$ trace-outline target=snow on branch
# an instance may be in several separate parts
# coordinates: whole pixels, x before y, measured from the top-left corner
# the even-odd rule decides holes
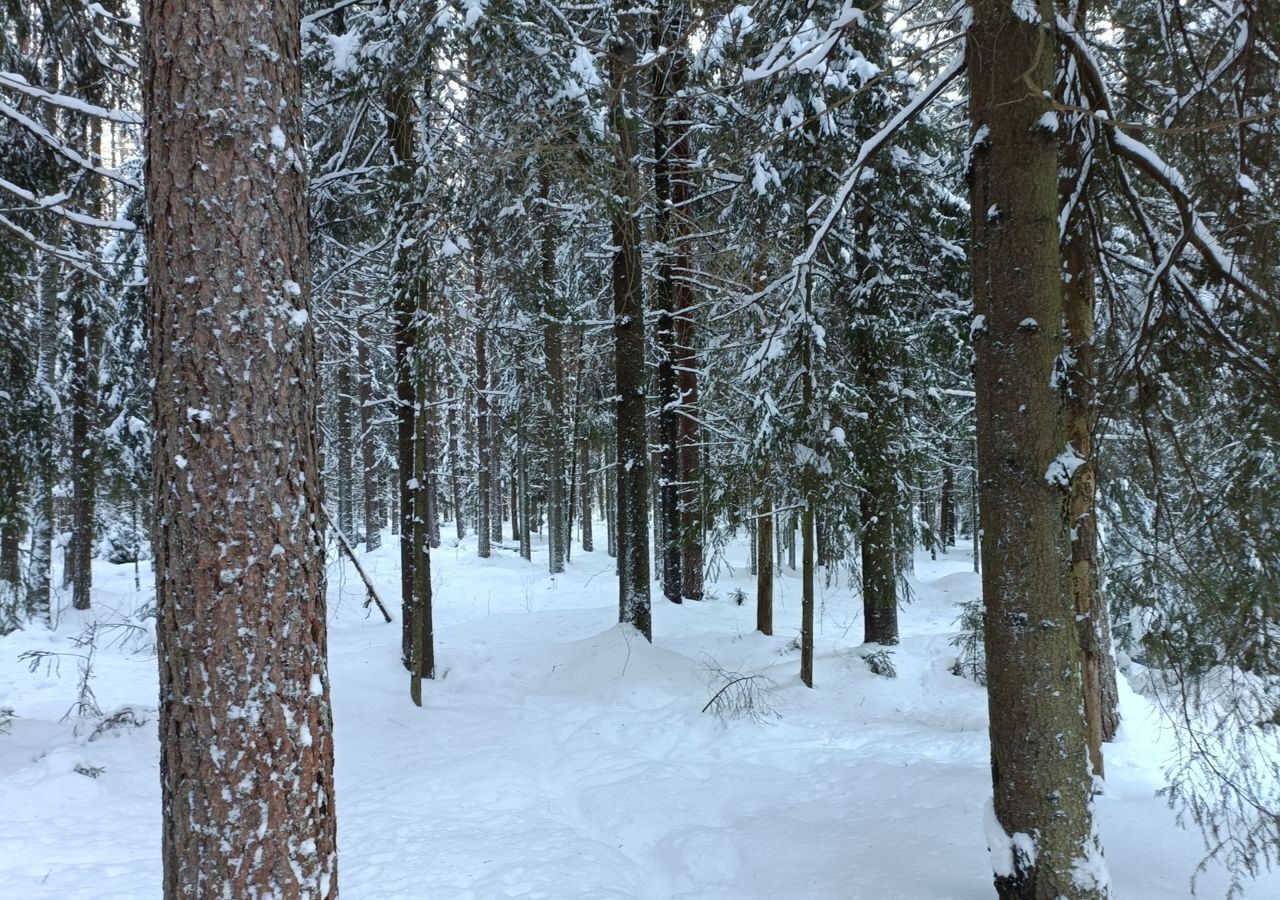
[[[69,95],[51,93],[43,89],[30,84],[22,75],[14,72],[0,71],[0,88],[7,88],[24,94],[45,103],[78,113],[125,125],[137,126],[142,124],[142,115],[130,110],[113,110],[92,104]]]
[[[806,250],[795,262],[796,267],[811,265],[818,249],[833,225],[835,220],[848,201],[861,176],[862,171],[869,160],[906,124],[912,120],[925,108],[965,69],[965,52],[962,46],[952,60],[933,80],[926,88],[918,93],[876,134],[862,144],[848,175],[832,201],[826,217],[816,230]]]
[[[73,222],[90,227],[130,232],[137,230],[134,222],[121,219],[108,220],[71,210],[62,204],[63,200],[68,199],[66,194],[58,194],[44,197],[40,197],[0,177],[0,187],[33,205],[36,209],[54,212]]]
[[[0,114],[9,118],[55,151],[83,169],[116,182],[129,189],[142,192],[140,184],[114,170],[95,165],[49,132],[46,128],[17,109],[4,102],[0,102]]]
[[[1084,86],[1095,108],[1095,118],[1101,122],[1110,147],[1116,156],[1129,162],[1163,188],[1179,212],[1185,237],[1198,251],[1205,264],[1213,274],[1255,299],[1264,299],[1264,293],[1239,267],[1233,254],[1221,245],[1198,211],[1183,175],[1147,145],[1123,132],[1124,123],[1116,121],[1112,113],[1112,106],[1102,71],[1083,37],[1061,16],[1058,22],[1059,32],[1067,42],[1078,64]]]

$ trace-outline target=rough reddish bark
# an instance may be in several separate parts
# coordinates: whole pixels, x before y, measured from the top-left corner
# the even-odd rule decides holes
[[[331,725],[325,631],[325,572],[314,405],[315,371],[310,306],[299,50],[299,7],[296,0],[228,0],[220,3],[144,0],[147,226],[155,399],[155,530],[165,897],[337,897]]]

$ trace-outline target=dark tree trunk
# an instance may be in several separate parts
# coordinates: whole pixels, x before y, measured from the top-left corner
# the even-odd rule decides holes
[[[357,350],[357,360],[359,383],[358,387],[361,461],[363,476],[365,545],[368,552],[381,547],[383,481],[380,477],[377,448],[377,428],[374,423],[373,390],[374,375],[368,352],[369,344],[372,339],[367,319],[362,318]]]
[[[955,545],[956,533],[955,492],[954,469],[949,460],[950,448],[950,443],[945,443],[943,449],[944,460],[942,470],[942,479],[940,501],[941,546],[944,554],[948,547]]]
[[[898,644],[898,605],[896,588],[898,572],[895,527],[897,499],[896,477],[891,470],[883,473],[865,488],[860,501],[863,526],[860,548],[861,553],[864,625],[864,642],[891,645]]]
[[[95,434],[97,425],[98,365],[101,332],[97,322],[97,312],[91,298],[95,285],[86,282],[88,277],[78,273],[73,279],[72,296],[71,436],[72,530],[64,564],[64,583],[72,587],[72,607],[81,610],[89,609],[92,584],[92,561],[96,535],[96,495],[99,464]]]
[[[592,481],[590,449],[590,443],[587,437],[580,437],[578,441],[581,519],[580,520],[582,548],[584,552],[593,552],[592,493]]]
[[[773,635],[773,604],[774,558],[773,554],[774,534],[774,519],[772,493],[765,489],[762,499],[757,529],[758,543],[757,557],[756,628],[764,635]]]
[[[604,499],[606,530],[606,551],[608,556],[617,558],[617,526],[618,522],[616,489],[617,485],[615,451],[604,453],[606,460],[606,467],[602,480],[604,484]]]
[[[649,557],[649,499],[645,389],[645,337],[640,240],[636,125],[631,112],[639,108],[636,83],[636,48],[625,32],[612,40],[608,56],[611,91],[610,121],[618,140],[616,163],[622,179],[617,193],[622,199],[612,213],[614,323],[617,412],[617,541],[619,565],[619,621],[633,626],[647,639],[652,641]]]
[[[459,420],[457,405],[458,398],[455,386],[451,380],[446,399],[446,427],[448,434],[448,465],[451,491],[450,504],[455,526],[455,535],[460,542],[466,535],[466,524],[463,512],[464,499],[463,480],[459,463],[459,442],[458,438]]]
[[[413,651],[414,575],[415,550],[414,531],[414,452],[416,393],[414,382],[413,360],[418,342],[416,320],[418,306],[417,273],[412,271],[413,263],[402,249],[397,256],[394,282],[396,395],[397,405],[397,461],[398,508],[401,573],[402,629],[402,661],[407,669],[412,669]],[[403,208],[400,214],[407,217],[414,160],[413,102],[407,84],[398,83],[389,92],[387,100],[389,139],[395,159],[394,174],[399,192],[398,202]]]
[[[489,409],[490,434],[489,439],[491,458],[490,470],[491,474],[492,509],[490,525],[491,529],[491,543],[499,544],[503,541],[502,524],[504,516],[503,461],[504,440],[501,428],[501,421],[494,406],[490,402]],[[509,506],[513,540],[518,540],[515,504],[516,489],[514,477],[510,477],[508,481],[510,488]],[[489,367],[492,371],[492,361]]]
[[[338,528],[350,540],[354,540],[355,506],[353,493],[355,445],[353,431],[354,426],[352,404],[353,381],[350,368],[350,355],[342,334],[336,336],[337,347],[335,364],[334,389],[336,394],[335,415],[336,437],[334,452],[338,494]]]
[[[491,554],[491,519],[494,504],[491,495],[492,476],[491,472],[492,462],[490,447],[491,417],[488,395],[489,381],[487,342],[487,330],[482,326],[476,329],[475,344],[476,366],[476,386],[477,490],[477,551],[480,558],[488,558]],[[483,301],[483,280],[477,255],[475,278],[477,306]],[[498,515],[499,541],[501,523]]]
[[[142,6],[145,72],[147,244],[155,407],[155,535],[160,712],[164,887],[165,897],[338,897],[332,735],[326,662],[325,559],[316,440],[314,338],[311,328],[306,186],[298,161],[303,149],[299,5],[293,0],[237,0],[215,7],[186,0],[145,0]]]
[[[1071,556],[1064,516],[1069,493],[1062,402],[1052,378],[1063,348],[1061,328],[1063,309],[1058,229],[1058,140],[1040,122],[1051,106],[1054,75],[1054,8],[1042,1],[1031,23],[1005,0],[975,0],[967,45],[973,154],[971,197],[975,370],[987,666],[995,821],[991,828],[1015,839],[1000,836],[994,884],[1002,900],[1102,900],[1108,888],[1085,873],[1101,865],[1101,849],[1093,830],[1092,787],[1087,765],[1079,641],[1068,573]]]
[[[688,37],[692,22],[688,0],[667,0],[678,25],[679,42],[675,44],[668,80],[668,90],[673,99],[668,123],[672,210],[671,267],[675,307],[675,363],[680,401],[677,420],[677,440],[679,448],[679,490],[682,596],[699,602],[704,597],[703,511],[698,366],[696,342],[695,302],[689,255],[691,209],[695,193],[691,177],[693,149],[690,137],[691,112],[683,91],[687,82],[689,59]]]
[[[558,574],[564,571],[568,538],[565,530],[568,519],[565,498],[565,426],[564,393],[565,373],[561,321],[563,310],[556,291],[555,250],[555,234],[548,174],[544,168],[541,174],[542,219],[541,224],[541,273],[545,295],[543,334],[543,347],[546,360],[546,379],[547,405],[550,417],[549,427],[545,428],[547,456],[546,480],[548,565],[550,574]]]
[[[657,0],[654,16],[654,46],[673,49],[653,67],[653,133],[655,156],[653,171],[655,194],[655,238],[659,259],[653,294],[656,314],[655,339],[658,361],[657,372],[658,408],[657,427],[658,480],[655,531],[659,539],[657,547],[661,560],[661,578],[664,594],[669,601],[680,604],[682,597],[680,486],[679,408],[680,398],[676,367],[675,300],[676,287],[673,275],[673,240],[675,236],[671,175],[672,156],[671,131],[668,120],[672,113],[672,95],[683,70],[684,19],[680,0],[668,5],[667,0]]]

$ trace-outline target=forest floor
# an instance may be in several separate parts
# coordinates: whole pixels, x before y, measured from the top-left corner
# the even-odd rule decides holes
[[[341,883],[344,898],[659,900],[989,900],[994,895],[982,822],[990,791],[983,689],[951,673],[958,602],[977,597],[980,585],[965,545],[938,559],[918,555],[891,678],[873,674],[862,657],[860,602],[845,573],[821,590],[814,691],[798,679],[799,577],[784,566],[779,581],[774,638],[754,632],[754,578],[747,573],[745,541],[733,542],[704,603],[668,604],[655,590],[653,646],[618,627],[614,561],[576,546],[566,574],[550,579],[540,543],[531,565],[508,544],[479,561],[470,537],[432,552],[438,677],[425,687],[423,708],[413,707],[399,656],[399,626],[366,614],[362,586],[346,562],[331,566],[329,647],[335,722]],[[61,610],[56,630],[31,629],[0,639],[0,704],[16,714],[0,738],[0,896],[17,898],[143,898],[160,896],[157,680],[150,621],[132,618],[153,592],[145,565],[136,592],[133,567],[98,564],[93,611]],[[1107,751],[1108,779],[1097,809],[1117,899],[1152,900],[1185,897],[1203,847],[1156,795],[1173,743],[1148,703],[1122,685],[1123,730]],[[128,705],[146,724],[94,731],[102,717],[76,715],[80,659],[51,656],[30,671],[24,651],[84,654],[73,642],[98,622],[90,683],[98,707],[109,715]],[[726,720],[702,709],[728,672],[772,679],[761,716]],[[395,544],[363,557],[385,598],[397,595]],[[1198,882],[1198,897],[1224,897],[1226,874],[1212,867]],[[1249,886],[1247,898],[1280,898],[1280,872]]]

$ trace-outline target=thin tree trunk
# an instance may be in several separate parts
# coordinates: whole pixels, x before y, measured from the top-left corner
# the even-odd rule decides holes
[[[373,373],[368,350],[373,337],[370,332],[367,318],[361,317],[357,345],[358,389],[361,462],[363,474],[365,549],[370,552],[381,547],[381,530],[383,523],[381,514],[382,480],[379,476],[377,453],[377,428],[374,423],[373,390]]]
[[[427,518],[434,516],[431,490],[418,489],[413,492],[413,608],[411,641],[410,694],[415,705],[422,706],[421,681],[434,677],[434,650],[432,620],[432,601],[429,550],[432,531]],[[429,402],[428,380],[424,371],[426,364],[420,343],[417,349],[417,375],[413,481],[420,486],[429,481],[428,469],[431,463],[429,434],[430,418],[425,412]]]
[[[657,371],[658,413],[656,424],[658,471],[655,531],[658,538],[656,549],[661,559],[661,579],[665,598],[674,603],[682,602],[681,519],[679,500],[680,484],[679,410],[680,398],[676,369],[675,290],[672,241],[675,236],[671,175],[671,132],[667,121],[672,111],[673,71],[683,58],[682,48],[684,24],[679,0],[668,6],[667,0],[658,0],[655,6],[653,46],[672,48],[653,68],[653,133],[655,156],[653,175],[655,191],[655,238],[659,259],[653,294],[656,314],[655,339],[658,361]]]
[[[414,496],[419,485],[414,481],[414,451],[416,392],[414,384],[413,357],[418,344],[416,318],[419,303],[416,272],[411,271],[412,263],[402,247],[395,263],[395,362],[396,366],[398,509],[401,572],[402,628],[402,661],[406,669],[413,669],[414,559]],[[396,160],[393,172],[399,192],[398,202],[405,208],[400,215],[407,216],[414,160],[413,102],[407,83],[397,82],[388,93],[387,101],[389,140]]]
[[[92,562],[96,533],[96,491],[99,462],[94,434],[96,423],[100,329],[96,322],[97,314],[90,296],[96,288],[82,275],[72,278],[72,309],[71,436],[72,530],[64,565],[64,583],[72,587],[72,606],[79,610],[89,609],[92,583]]]
[[[606,551],[608,556],[616,559],[618,555],[617,544],[617,529],[618,519],[616,490],[617,486],[616,465],[616,449],[613,453],[605,452],[606,466],[603,476],[605,499],[605,513],[607,546]]]
[[[489,378],[487,345],[488,339],[487,329],[482,325],[477,327],[475,339],[476,373],[476,429],[478,462],[477,481],[477,553],[480,558],[489,558],[491,553],[493,501],[491,497],[491,487],[493,480],[491,472],[492,462],[490,445],[491,417],[488,394],[489,388]],[[477,251],[475,274],[476,301],[478,306],[483,302],[483,278],[480,266],[480,257]],[[501,541],[501,520],[499,514],[498,519],[498,540]]]
[[[334,378],[336,441],[335,453],[338,488],[338,526],[344,535],[354,535],[355,507],[353,494],[355,445],[353,431],[354,426],[352,404],[353,379],[350,368],[350,353],[340,332],[336,337],[336,369]]]
[[[860,544],[861,555],[864,623],[864,642],[891,645],[898,644],[897,551],[895,540],[895,524],[897,500],[896,475],[891,470],[882,472],[864,490],[860,501],[863,529]]]
[[[515,492],[512,515],[514,537],[519,541],[520,555],[527,560],[531,560],[532,554],[531,531],[531,520],[532,506],[529,494],[526,428],[524,417],[526,374],[523,362],[516,369],[517,400],[514,463],[512,481]]]
[[[942,478],[940,502],[941,547],[944,554],[949,546],[954,546],[956,538],[956,526],[954,469],[949,460],[950,448],[950,443],[946,442],[943,447],[944,460],[942,470]]]
[[[808,687],[813,688],[814,650],[815,576],[815,524],[811,498],[806,490],[807,502],[801,514],[802,574],[802,612],[800,641],[801,657],[801,680]]]
[[[1052,381],[1063,347],[1061,331],[1063,308],[1058,233],[1058,141],[1041,123],[1051,107],[1054,71],[1054,8],[1045,1],[1028,12],[1001,0],[974,0],[967,44],[972,140],[971,248],[973,261],[975,374],[982,530],[984,618],[995,819],[987,829],[994,846],[995,885],[1001,900],[1100,900],[1108,895],[1105,881],[1094,875],[1103,865],[1094,825],[1083,716],[1080,650],[1068,574],[1071,553],[1064,520],[1070,465],[1059,395]]]
[[[145,114],[148,271],[155,401],[155,531],[164,879],[164,897],[338,897],[330,687],[326,663],[325,562],[315,418],[316,380],[307,237],[307,194],[301,166],[303,139],[299,5],[293,0],[234,0],[216,9],[186,0],[147,0],[142,4]]]
[[[757,553],[756,610],[757,630],[766,635],[773,635],[773,593],[774,571],[773,561],[774,529],[774,519],[772,493],[766,487],[763,493],[757,531],[759,549]]]
[[[593,552],[592,493],[592,480],[590,450],[590,443],[587,437],[583,436],[578,440],[581,518],[580,522],[582,551],[587,552]]]

